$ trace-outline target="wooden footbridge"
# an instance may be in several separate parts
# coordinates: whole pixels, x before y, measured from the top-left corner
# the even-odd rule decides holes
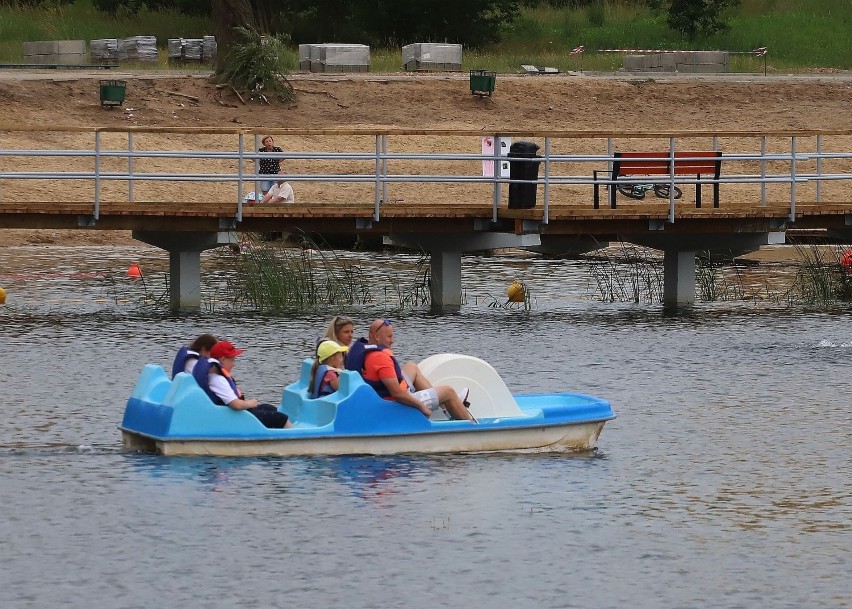
[[[272,232],[381,235],[390,243],[431,252],[433,305],[446,310],[461,305],[461,252],[522,246],[557,254],[586,251],[619,239],[664,250],[664,300],[672,306],[694,300],[694,256],[697,251],[745,252],[769,243],[783,243],[788,228],[822,229],[835,238],[852,238],[852,131],[714,132],[500,132],[392,129],[235,129],[0,127],[0,228],[68,228],[82,230],[132,230],[136,238],[170,251],[172,306],[192,309],[200,304],[200,251],[234,241],[236,232]],[[277,158],[296,195],[296,204],[253,204],[252,195],[269,176],[256,172],[259,158]],[[272,134],[283,153],[258,152],[262,135]]]

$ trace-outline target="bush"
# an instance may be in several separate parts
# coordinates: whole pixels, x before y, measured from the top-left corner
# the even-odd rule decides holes
[[[282,101],[290,101],[293,97],[293,89],[286,77],[289,52],[286,38],[280,35],[265,37],[258,32],[247,28],[238,27],[234,30],[243,41],[232,44],[224,59],[222,70],[216,77],[217,82],[229,85],[240,94],[244,94],[251,99],[260,99],[267,102],[270,95]]]

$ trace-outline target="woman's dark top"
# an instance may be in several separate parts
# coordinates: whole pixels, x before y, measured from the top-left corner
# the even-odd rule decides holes
[[[266,158],[259,158],[259,174],[276,174],[280,173],[280,159]],[[282,148],[275,146],[273,146],[272,152],[279,153],[283,152]],[[268,152],[265,147],[260,147],[257,152]]]

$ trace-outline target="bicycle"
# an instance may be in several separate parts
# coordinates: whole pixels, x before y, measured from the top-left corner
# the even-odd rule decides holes
[[[630,198],[640,200],[644,199],[647,192],[653,190],[655,195],[660,198],[668,199],[670,195],[670,184],[666,183],[648,183],[646,184],[618,184],[617,187],[618,192]],[[680,199],[682,195],[682,190],[674,185],[674,199]]]

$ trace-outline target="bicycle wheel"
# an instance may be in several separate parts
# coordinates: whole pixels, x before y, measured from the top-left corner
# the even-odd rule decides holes
[[[619,184],[617,187],[618,192],[629,198],[640,200],[645,199],[645,191],[640,185],[628,184]]]
[[[654,189],[656,196],[660,198],[669,198],[670,191],[669,190],[670,184],[655,184]],[[674,186],[674,199],[680,199],[682,195],[682,190],[676,186]]]

